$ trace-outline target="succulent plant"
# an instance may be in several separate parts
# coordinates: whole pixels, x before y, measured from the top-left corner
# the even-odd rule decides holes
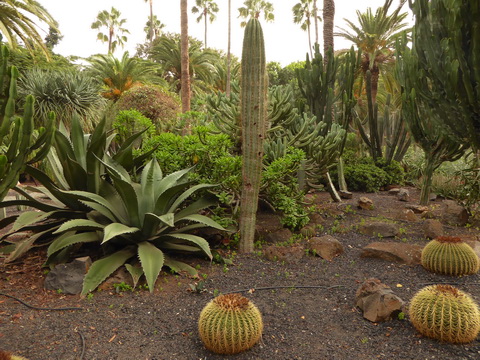
[[[421,261],[423,267],[430,271],[437,273],[456,276],[473,274],[478,272],[480,265],[480,260],[476,254],[470,246],[457,237],[443,236],[429,242],[424,248],[422,252]]]
[[[443,342],[456,343],[467,343],[473,341],[477,336],[480,331],[480,310],[478,306],[470,296],[454,287],[449,285],[432,285],[424,288],[415,294],[411,301],[409,308],[410,319],[415,328],[423,335],[432,338],[437,339]]]
[[[235,354],[249,349],[258,342],[262,335],[263,325],[261,313],[255,305],[246,298],[238,294],[228,294],[218,296],[207,304],[200,314],[199,323],[199,330],[200,336],[206,348],[211,351],[220,354]]]

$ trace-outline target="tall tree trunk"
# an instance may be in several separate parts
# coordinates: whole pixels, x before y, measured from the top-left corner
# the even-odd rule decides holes
[[[228,98],[230,96],[231,88],[231,0],[228,0],[228,34],[227,55],[227,72],[226,77],[227,75],[226,84],[226,94]]]
[[[191,92],[190,90],[191,84],[190,84],[189,61],[189,55],[188,51],[189,47],[188,30],[188,15],[187,11],[188,7],[188,0],[181,0],[181,88],[182,108],[182,112],[190,111]],[[188,134],[190,130],[190,124],[187,124],[185,131]]]
[[[313,51],[311,41],[311,28],[309,24],[307,27],[308,37],[309,47],[311,59],[313,59]]]
[[[334,41],[333,32],[334,24],[335,8],[335,4],[334,0],[324,0],[323,17],[323,27],[324,49],[324,57],[326,58],[327,51],[330,49],[334,50]]]
[[[154,28],[153,15],[153,0],[149,0],[150,12],[150,28],[149,32],[150,38],[150,43],[153,43]]]
[[[318,19],[318,15],[317,0],[314,0],[313,3],[313,10],[315,29],[315,43],[319,44],[319,34]]]
[[[111,28],[109,29],[108,46],[108,53],[109,55],[112,54],[112,42],[114,34],[114,32],[113,28]]]
[[[204,45],[205,43],[204,49],[207,49],[207,29],[208,17],[207,10],[205,7],[204,12],[204,22],[205,20],[204,27]]]

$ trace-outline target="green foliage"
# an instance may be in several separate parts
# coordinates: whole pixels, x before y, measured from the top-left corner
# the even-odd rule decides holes
[[[151,120],[155,126],[158,132],[167,131],[175,127],[177,117],[181,110],[180,103],[177,96],[158,86],[152,85],[144,85],[135,87],[123,93],[116,105],[118,111],[125,110],[129,110],[133,109],[138,111]]]
[[[480,267],[480,261],[473,249],[459,238],[453,237],[440,237],[429,242],[423,249],[421,259],[422,266],[428,270],[437,273],[456,276],[476,274],[478,272]]]
[[[285,156],[275,160],[266,167],[262,175],[262,191],[272,206],[283,213],[281,221],[284,225],[292,229],[299,229],[306,225],[309,221],[308,214],[302,204],[304,194],[299,190],[297,174],[305,157],[304,151],[298,149],[290,148]]]
[[[143,116],[139,111],[131,109],[133,110],[123,110],[118,113],[116,117],[112,126],[116,134],[116,142],[119,144],[123,144],[126,140],[128,138],[132,136],[136,133],[147,129],[142,135],[142,140],[144,141],[150,138],[154,135],[155,131],[152,121],[148,118]]]
[[[379,191],[381,187],[385,184],[387,177],[386,172],[372,164],[359,164],[357,165],[347,165],[344,170],[345,174],[345,179],[348,185],[349,189],[355,191],[374,192]]]
[[[263,329],[263,323],[261,314],[257,307],[250,301],[246,298],[238,294],[227,294],[218,296],[207,304],[202,311],[199,318],[198,326],[200,337],[207,349],[219,354],[235,354],[249,349],[259,341],[261,337]]]
[[[68,127],[70,127],[70,120],[74,114],[79,115],[82,119],[84,129],[91,131],[98,122],[105,105],[105,100],[99,96],[99,86],[89,75],[75,70],[54,71],[35,69],[36,68],[27,71],[21,79],[19,85],[19,95],[24,96],[31,94],[36,98],[35,109],[37,117],[37,125],[43,126],[48,122],[49,112],[55,112],[58,122],[62,122]]]
[[[450,285],[432,285],[422,289],[415,294],[410,303],[409,310],[410,319],[415,328],[423,335],[443,342],[456,343],[468,343],[474,340],[480,331],[480,309],[473,299],[467,294]]]

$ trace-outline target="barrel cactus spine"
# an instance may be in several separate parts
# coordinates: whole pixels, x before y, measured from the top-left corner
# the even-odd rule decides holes
[[[422,252],[421,259],[422,266],[428,270],[436,273],[457,276],[474,274],[478,272],[480,267],[480,261],[477,255],[470,246],[457,237],[443,236],[430,241],[424,248]]]
[[[206,348],[211,351],[220,354],[235,354],[249,349],[259,341],[261,337],[263,329],[263,323],[261,314],[257,307],[250,301],[246,298],[238,294],[227,294],[218,296],[207,304],[201,312],[198,323],[200,336]]]
[[[422,335],[445,342],[454,343],[468,343],[474,340],[480,331],[480,310],[478,306],[475,302],[469,295],[454,287],[449,285],[432,285],[424,288],[415,294],[411,301],[409,308],[409,313],[410,319],[413,325]]]

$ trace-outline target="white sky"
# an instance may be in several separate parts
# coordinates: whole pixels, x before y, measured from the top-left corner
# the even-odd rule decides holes
[[[118,9],[121,13],[121,18],[127,19],[125,26],[130,32],[127,43],[124,49],[118,49],[114,55],[119,56],[127,49],[132,56],[135,52],[136,44],[145,42],[145,35],[144,28],[149,15],[149,4],[143,0],[84,0],[80,1],[64,0],[40,0],[40,2],[59,23],[60,30],[64,36],[63,40],[53,50],[65,56],[73,55],[87,57],[93,54],[107,52],[107,44],[96,40],[97,30],[92,30],[91,25],[95,20],[98,13],[103,10],[110,10],[112,6]],[[262,22],[265,39],[267,61],[278,61],[284,66],[292,62],[305,59],[305,55],[308,50],[307,33],[301,30],[299,25],[293,23],[292,7],[300,0],[270,0],[274,5],[275,22],[271,23]],[[180,32],[180,0],[153,0],[153,12],[165,26],[164,32]],[[384,0],[336,0],[335,26],[345,27],[344,17],[356,23],[356,10],[365,11],[369,6],[374,10],[384,4]],[[220,10],[215,21],[208,25],[208,47],[226,50],[227,46],[227,10],[228,4],[227,0],[216,0]],[[240,58],[243,38],[243,30],[240,26],[237,9],[243,5],[244,0],[232,0],[232,53]],[[189,0],[189,35],[203,41],[204,37],[204,22],[196,23],[197,15],[190,12],[191,8],[195,4],[195,0]],[[335,38],[335,49],[351,47],[350,43],[340,38]],[[319,26],[320,45],[323,49],[322,32],[322,22]],[[323,6],[323,0],[318,0],[319,9]],[[394,1],[392,9],[398,5],[398,1]],[[312,42],[315,40],[312,27]],[[408,5],[403,8],[408,11]],[[411,21],[410,15],[407,20]]]

